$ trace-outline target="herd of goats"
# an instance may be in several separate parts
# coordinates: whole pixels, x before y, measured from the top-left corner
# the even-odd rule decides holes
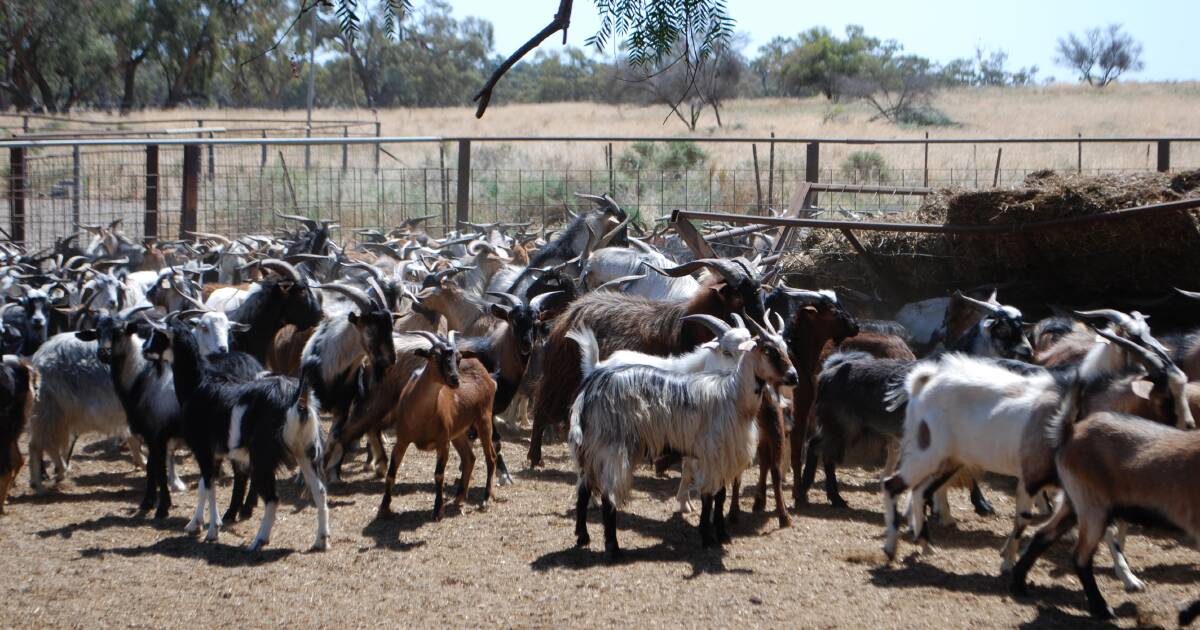
[[[726,521],[738,518],[741,474],[758,460],[754,510],[765,510],[769,477],[780,527],[790,524],[781,482],[790,467],[795,507],[800,508],[821,464],[828,501],[843,508],[835,468],[863,437],[881,438],[889,447],[882,483],[886,556],[894,558],[903,517],[917,545],[930,546],[926,515],[952,523],[947,490],[968,487],[976,512],[993,512],[978,483],[985,472],[1017,478],[1016,509],[1001,568],[1018,594],[1034,561],[1056,540],[1076,528],[1073,561],[1093,616],[1113,616],[1093,577],[1093,556],[1104,539],[1127,591],[1144,589],[1122,554],[1127,523],[1166,524],[1195,537],[1200,530],[1200,432],[1193,431],[1200,404],[1200,333],[1152,336],[1145,315],[1108,309],[1066,313],[1031,323],[989,294],[956,294],[909,304],[887,320],[854,318],[834,291],[789,289],[759,255],[763,238],[750,235],[725,247],[727,256],[695,259],[659,232],[637,238],[625,212],[608,196],[581,195],[594,203],[549,237],[526,236],[517,224],[465,225],[439,240],[425,231],[422,217],[385,232],[361,230],[343,246],[331,237],[332,222],[282,214],[290,228],[269,236],[228,237],[200,232],[187,241],[137,244],[121,233],[119,223],[89,226],[40,253],[0,243],[4,362],[0,369],[0,511],[24,459],[17,440],[28,429],[29,482],[36,493],[65,478],[77,438],[92,433],[123,439],[148,478],[138,514],[168,515],[172,492],[186,488],[175,471],[176,451],[190,450],[200,471],[196,506],[185,530],[217,540],[222,523],[247,518],[261,497],[265,513],[250,550],[268,544],[277,508],[276,472],[296,468],[317,511],[316,551],[329,546],[326,482],[337,482],[346,459],[364,451],[367,467],[386,480],[378,516],[387,518],[397,470],[408,447],[436,451],[434,519],[444,513],[443,482],[450,446],[462,462],[455,503],[466,500],[479,441],[487,467],[483,503],[511,479],[501,453],[502,435],[532,416],[529,465],[541,465],[543,436],[563,428],[577,473],[576,544],[588,546],[587,512],[598,502],[608,557],[618,558],[617,510],[628,501],[637,464],[680,465],[679,510],[689,513],[699,495],[699,538],[705,548],[729,541]],[[233,477],[230,505],[219,515],[215,482],[228,459]],[[1200,613],[1199,600],[1179,613],[1185,625]],[[1048,516],[1024,547],[1025,527]],[[896,497],[911,494],[904,517]],[[383,434],[395,435],[389,455]]]

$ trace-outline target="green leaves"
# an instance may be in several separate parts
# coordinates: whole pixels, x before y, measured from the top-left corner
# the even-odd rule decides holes
[[[319,4],[326,7],[332,6],[339,22],[340,31],[351,41],[357,37],[361,29],[358,0],[315,0],[315,4]],[[401,25],[407,15],[413,11],[412,0],[381,0],[380,4],[383,15],[383,25],[384,31],[388,38],[399,38],[401,33]]]
[[[602,22],[597,32],[585,40],[586,44],[602,51],[615,38],[623,41],[628,63],[633,66],[644,67],[656,64],[671,54],[681,41],[694,61],[703,61],[732,37],[735,22],[729,15],[725,0],[594,0]]]

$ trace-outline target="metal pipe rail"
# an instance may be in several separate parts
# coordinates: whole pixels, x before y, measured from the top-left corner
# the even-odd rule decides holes
[[[1200,197],[1176,201],[1132,207],[1104,213],[1008,225],[945,225],[846,221],[773,217],[681,210],[674,211],[671,216],[672,223],[682,220],[716,221],[739,224],[754,224],[766,226],[893,232],[978,235],[983,234],[1018,234],[1090,223],[1124,219],[1174,211],[1200,209]]]

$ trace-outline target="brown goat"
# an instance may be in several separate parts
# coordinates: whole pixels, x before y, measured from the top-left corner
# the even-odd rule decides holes
[[[288,324],[277,332],[267,356],[266,367],[277,374],[294,377],[299,375],[303,351],[309,340],[318,328],[315,326],[299,331],[294,325]]]
[[[5,358],[0,368],[0,401],[6,412],[0,415],[0,514],[3,514],[8,495],[24,462],[18,443],[21,432],[29,419],[38,385],[38,373],[29,361],[17,359],[11,356]]]
[[[496,454],[492,440],[492,406],[497,386],[479,361],[461,354],[454,342],[455,333],[451,332],[448,340],[429,333],[419,333],[431,342],[430,349],[417,349],[416,354],[427,360],[429,364],[405,385],[392,410],[385,419],[385,423],[393,427],[396,437],[387,472],[383,497],[379,510],[380,518],[390,514],[391,497],[397,470],[410,443],[422,450],[436,450],[434,520],[442,519],[444,474],[449,447],[452,443],[460,458],[461,470],[459,490],[454,502],[459,505],[465,501],[475,460],[467,430],[473,428],[480,438],[485,456],[487,477],[482,505],[486,506],[493,495]]]
[[[540,379],[535,389],[533,426],[529,452],[530,466],[540,466],[542,437],[546,427],[564,424],[582,381],[578,346],[566,336],[569,331],[587,326],[593,330],[600,345],[600,359],[617,350],[631,350],[664,356],[688,351],[713,337],[712,332],[702,324],[682,321],[687,315],[708,314],[727,321],[731,313],[745,312],[759,321],[763,318],[757,283],[730,261],[705,259],[680,266],[669,272],[694,270],[707,265],[720,271],[711,284],[705,285],[690,299],[666,302],[612,292],[598,292],[587,294],[574,302],[557,319],[544,345],[543,374],[555,376]]]

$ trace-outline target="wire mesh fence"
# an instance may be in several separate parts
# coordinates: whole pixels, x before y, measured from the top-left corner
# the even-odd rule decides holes
[[[876,191],[820,192],[815,205],[831,216],[908,215],[918,208],[922,197],[888,189],[952,186],[976,189],[1017,184],[1031,172],[1052,165],[1032,163],[934,168],[921,164],[919,151],[914,164],[892,162],[888,167],[859,171],[808,163],[807,159],[781,159],[770,166],[761,159],[757,168],[738,163],[727,168],[712,162],[692,168],[629,168],[610,158],[599,168],[522,166],[520,159],[481,159],[472,167],[469,156],[463,169],[462,145],[437,139],[352,139],[342,143],[336,138],[314,145],[272,139],[208,143],[171,141],[0,142],[9,158],[3,167],[7,203],[0,206],[0,224],[11,239],[18,223],[29,246],[42,248],[75,231],[77,225],[123,220],[126,234],[140,238],[149,232],[167,239],[179,237],[191,211],[196,230],[235,236],[268,233],[282,226],[278,212],[333,219],[345,228],[389,228],[411,217],[433,215],[443,229],[461,218],[480,224],[495,221],[531,222],[536,227],[553,226],[589,204],[573,196],[573,192],[609,193],[637,220],[647,225],[676,209],[756,214],[788,206],[798,185],[807,181],[876,186]],[[1143,172],[1164,166],[1159,161],[1146,168],[1079,168],[1084,173]],[[199,155],[194,174],[185,173],[185,144]],[[490,140],[471,139],[477,148]]]

